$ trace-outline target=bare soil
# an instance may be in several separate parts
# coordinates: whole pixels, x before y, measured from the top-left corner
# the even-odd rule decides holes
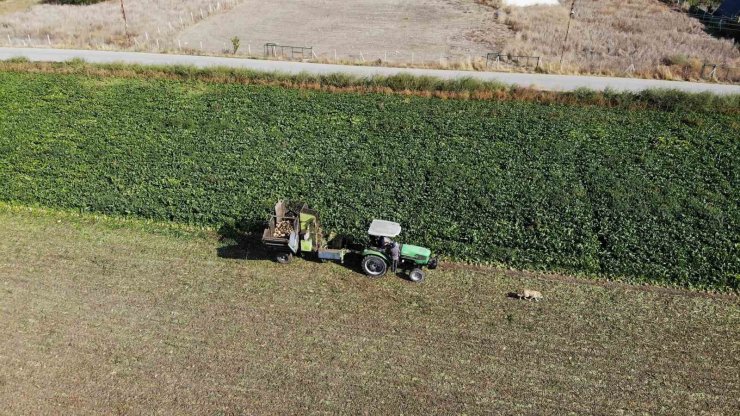
[[[330,0],[277,0],[271,1],[245,0],[229,12],[212,17],[184,30],[179,39],[193,46],[203,44],[205,49],[215,52],[231,49],[230,38],[239,36],[243,48],[251,48],[253,54],[261,54],[265,43],[271,42],[284,45],[311,46],[318,57],[334,59],[335,50],[337,59],[344,59],[373,61],[379,59],[384,61],[409,62],[423,62],[482,56],[496,46],[491,34],[508,32],[506,26],[494,21],[494,9],[469,0],[358,0],[352,1]],[[481,32],[487,33],[484,43],[480,41]]]
[[[282,266],[260,257],[260,252],[217,239],[215,234],[181,227],[0,206],[0,402],[6,414],[132,413],[187,414],[403,413],[596,414],[735,414],[740,406],[740,304],[737,297],[694,296],[687,291],[633,290],[623,285],[595,285],[554,279],[535,274],[509,274],[490,269],[443,268],[432,272],[421,286],[393,276],[373,281],[342,265],[301,260]],[[537,303],[513,299],[506,295],[523,288],[540,290],[545,299]]]

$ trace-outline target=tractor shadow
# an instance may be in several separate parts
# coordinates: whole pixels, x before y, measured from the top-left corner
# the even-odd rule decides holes
[[[312,256],[308,257],[304,257],[304,260],[316,262],[331,262],[339,265],[359,275],[359,277],[372,280],[372,278],[367,277],[364,272],[362,266],[362,255],[359,253],[349,253],[345,255],[344,262],[342,263],[330,261],[322,261],[322,260]],[[378,279],[392,278],[396,278],[410,282],[411,282],[407,272],[401,271],[400,269],[395,273],[391,271],[389,267],[385,275]],[[361,247],[358,251],[362,251]]]

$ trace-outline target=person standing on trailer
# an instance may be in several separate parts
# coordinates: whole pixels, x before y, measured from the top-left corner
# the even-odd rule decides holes
[[[393,242],[391,246],[392,268],[392,272],[396,273],[397,269],[398,263],[400,259],[400,246],[397,242]]]

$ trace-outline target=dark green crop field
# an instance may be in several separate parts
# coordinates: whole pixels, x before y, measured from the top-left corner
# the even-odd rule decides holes
[[[459,101],[384,95],[338,94],[264,86],[56,75],[0,73],[0,200],[215,226],[237,222],[251,228],[263,220],[277,198],[303,199],[321,211],[326,229],[362,237],[371,218],[393,219],[405,225],[404,241],[427,245],[443,255],[457,259],[621,277],[630,280],[719,289],[737,289],[740,281],[740,148],[740,119],[731,115],[552,105],[521,102]]]

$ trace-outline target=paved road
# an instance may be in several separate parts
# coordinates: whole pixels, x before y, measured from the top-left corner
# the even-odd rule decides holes
[[[106,63],[119,62],[155,65],[168,65],[177,64],[204,67],[223,66],[271,72],[275,71],[293,74],[304,72],[314,74],[344,73],[361,76],[406,74],[432,76],[444,79],[474,78],[482,80],[499,82],[544,90],[559,91],[570,91],[583,87],[599,91],[608,88],[617,91],[631,91],[635,92],[653,88],[674,89],[689,92],[712,92],[718,94],[740,94],[740,86],[732,85],[607,77],[558,75],[440,70],[339,65],[217,57],[127,52],[57,49],[19,48],[0,48],[0,60],[23,56],[34,61],[49,61],[56,62],[79,58],[91,63]]]

